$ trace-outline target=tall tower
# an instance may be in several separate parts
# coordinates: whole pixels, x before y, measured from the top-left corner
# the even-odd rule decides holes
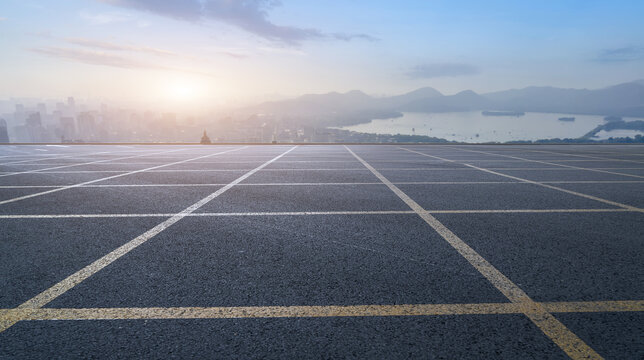
[[[206,132],[206,130],[204,130],[203,135],[200,142],[202,144],[211,144],[211,141]]]

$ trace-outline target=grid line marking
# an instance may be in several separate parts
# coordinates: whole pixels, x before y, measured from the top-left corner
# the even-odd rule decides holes
[[[558,164],[550,163],[546,163],[562,167],[566,167],[566,169],[558,168],[505,168],[491,167],[486,169],[492,170],[525,171],[554,171],[579,170],[594,171],[618,175],[640,178],[644,179],[644,176],[606,171],[609,170],[644,170],[644,168],[585,168]],[[121,173],[131,171],[126,169],[118,170],[80,170],[58,171],[50,171],[47,169],[38,169],[19,172],[0,172],[0,177],[10,176],[14,175],[35,173],[44,174],[70,174],[93,173]],[[353,171],[366,171],[366,169],[360,168],[271,168],[261,170],[264,172],[280,172],[289,171],[293,172],[322,171],[334,172]],[[200,173],[217,172],[243,172],[251,170],[253,168],[241,168],[237,169],[173,169],[151,170],[147,172],[154,173],[173,173],[196,172]],[[467,168],[430,168],[379,168],[379,171],[473,171],[473,169]],[[68,165],[62,167],[69,167],[93,164],[93,162]],[[525,161],[542,162],[542,161],[525,159]],[[138,155],[131,158],[139,157],[147,155]],[[105,162],[111,160],[102,160],[99,162]],[[465,151],[473,151],[471,150],[462,150]],[[507,155],[498,155],[501,156],[509,156]]]
[[[172,152],[184,151],[186,149],[177,149],[179,150],[174,150],[151,153],[122,157],[111,159],[98,160],[89,162],[72,164],[56,166],[49,168],[30,170],[25,171],[11,172],[0,174],[0,177],[4,177],[9,176],[22,174],[39,173],[77,173],[73,171],[49,171],[52,170],[73,167],[78,166],[95,164],[108,162],[116,160],[121,160],[161,154]]]
[[[395,210],[373,211],[311,211],[289,212],[257,212],[203,213],[192,213],[185,216],[191,217],[230,217],[253,216],[310,216],[333,215],[385,215],[408,214],[415,214],[416,212],[412,210],[403,210],[401,211]],[[484,209],[462,210],[422,210],[430,214],[474,214],[525,213],[595,213],[618,212],[635,212],[632,210],[620,208],[600,209],[589,209]],[[53,219],[76,218],[133,218],[156,217],[168,217],[175,214],[169,213],[137,213],[111,214],[99,213],[97,214],[30,214],[0,215],[0,219]]]
[[[34,159],[15,161],[5,163],[1,163],[0,166],[19,164],[37,161],[48,160],[54,160],[70,158],[74,158],[78,157],[78,154],[68,155],[48,155],[50,154],[45,155],[41,155],[33,154],[32,156],[38,157]],[[112,154],[115,152],[104,151],[99,152],[91,153],[84,155],[85,156],[97,155],[104,154]]]
[[[266,162],[236,179],[227,185],[221,188],[176,214],[140,235],[124,244],[78,271],[18,306],[17,308],[24,309],[34,309],[41,308],[48,303],[77,285],[99,271],[171,226],[189,214],[197,210],[209,202],[271,163],[294,150],[298,146],[295,146]],[[0,332],[4,331],[15,324],[15,321],[2,319],[0,322]]]
[[[345,148],[386,185],[440,235],[462,256],[472,265],[495,287],[513,303],[519,304],[524,311],[522,311],[539,329],[573,359],[601,359],[602,357],[557,319],[542,305],[533,301],[526,293],[450,230],[434,217],[428,213],[417,203],[374,168],[345,145]]]
[[[41,192],[35,193],[0,201],[0,205],[2,205],[35,197],[49,194],[64,190],[81,187],[82,186],[129,175],[140,173],[159,168],[183,163],[202,158],[214,156],[246,148],[247,147],[242,147],[211,154],[205,155],[193,158],[156,166],[148,168],[131,171],[97,179],[53,189]]]
[[[7,321],[78,320],[179,319],[216,319],[261,318],[344,317],[394,316],[476,315],[521,314],[527,311],[524,303],[471,303],[469,304],[405,304],[397,305],[293,306],[259,306],[237,307],[151,307],[145,308],[137,307],[115,308],[76,308],[0,309],[0,319]],[[624,301],[551,302],[535,303],[552,313],[644,312],[644,300],[628,300]]]
[[[587,168],[569,165],[559,164],[545,161],[541,160],[528,159],[509,155],[499,154],[476,150],[471,150],[467,149],[455,148],[462,151],[474,152],[510,158],[520,160],[527,162],[533,162],[556,166],[578,170],[581,170],[597,172],[630,177],[640,178],[644,178],[644,176],[637,175],[631,174],[626,174],[612,171],[608,171],[601,168]],[[623,168],[624,170],[633,169],[642,169],[640,168]],[[493,168],[487,168],[490,170],[498,170]],[[515,169],[506,169],[509,170],[517,170]]]
[[[621,159],[607,158],[588,155],[577,154],[563,153],[558,153],[550,151],[542,150],[527,150],[532,152],[547,153],[559,155],[563,155],[579,157],[585,157],[585,158],[601,160],[608,161],[631,162],[636,163],[644,163],[644,161],[633,160],[627,159]]]
[[[165,184],[161,183],[155,184],[93,184],[78,186],[84,188],[107,188],[130,187],[204,187],[223,186],[227,183],[169,183]],[[238,184],[238,186],[338,186],[375,185],[382,185],[382,182],[335,182],[313,183],[300,183],[294,182],[292,183],[246,183]],[[461,185],[484,184],[526,184],[526,181],[429,181],[407,182],[397,182],[391,182],[397,185]],[[542,181],[539,183],[550,184],[631,184],[644,183],[644,180],[569,180],[558,181]],[[59,188],[67,186],[65,185],[0,185],[0,189],[18,189],[41,188]]]
[[[631,211],[644,212],[644,209],[629,205],[585,194],[570,190],[547,184],[548,183],[530,180],[510,175],[504,174],[494,171],[469,164],[459,162],[455,160],[447,159],[432,155],[400,147],[399,149],[425,156],[440,159],[446,161],[453,162],[465,165],[474,169],[500,176],[520,181],[531,184],[537,185],[551,189],[567,193],[581,197],[601,202],[607,204],[631,210]]]

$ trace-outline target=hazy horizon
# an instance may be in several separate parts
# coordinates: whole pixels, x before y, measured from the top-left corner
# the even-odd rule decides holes
[[[328,2],[195,0],[186,1],[108,0],[74,0],[59,2],[7,0],[0,8],[0,45],[5,55],[0,60],[0,98],[65,98],[69,96],[115,101],[160,103],[176,107],[231,106],[292,97],[309,93],[343,92],[358,89],[375,96],[396,95],[429,85],[447,95],[470,89],[480,93],[532,86],[595,89],[644,78],[644,47],[639,16],[644,8],[644,4],[627,1],[552,1],[529,4],[501,1],[480,3],[475,1],[445,2],[407,1],[403,6],[377,1]]]

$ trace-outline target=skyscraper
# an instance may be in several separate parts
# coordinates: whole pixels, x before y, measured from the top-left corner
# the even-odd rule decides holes
[[[78,115],[77,119],[78,127],[78,133],[82,140],[87,141],[93,141],[96,133],[96,126],[94,117],[91,113],[87,112],[83,112]]]
[[[6,121],[4,119],[0,118],[0,143],[7,143],[9,142],[9,138],[8,134],[7,125]]]

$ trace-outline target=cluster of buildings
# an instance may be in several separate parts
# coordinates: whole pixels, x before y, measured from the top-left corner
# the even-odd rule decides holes
[[[187,118],[179,123],[176,114],[167,112],[141,111],[116,108],[103,104],[93,107],[84,104],[78,105],[73,97],[69,97],[66,102],[58,102],[54,104],[38,103],[32,103],[28,105],[18,102],[10,103],[14,111],[0,113],[0,143],[10,142],[15,143],[85,143],[108,142],[127,142],[194,141],[195,134],[185,134],[185,132],[195,126],[193,118]]]
[[[46,103],[40,103],[31,106],[27,106],[21,103],[16,103],[13,113],[2,114],[0,122],[0,136],[0,142],[25,142],[29,143],[50,142],[92,141],[97,139],[102,135],[96,121],[95,114],[87,111],[78,111],[74,98],[70,96],[66,103],[60,102],[56,104],[55,108],[48,112]]]
[[[383,135],[360,133],[322,126],[312,126],[317,122],[307,118],[295,116],[229,111],[209,114],[200,117],[178,116],[171,112],[145,111],[115,107],[104,104],[89,105],[85,103],[78,104],[73,97],[69,97],[66,102],[48,102],[12,100],[0,102],[0,143],[51,143],[168,142],[199,143],[205,130],[211,143],[233,142],[250,143],[294,142],[301,143],[368,142],[429,141],[423,137],[397,139],[402,135]]]

